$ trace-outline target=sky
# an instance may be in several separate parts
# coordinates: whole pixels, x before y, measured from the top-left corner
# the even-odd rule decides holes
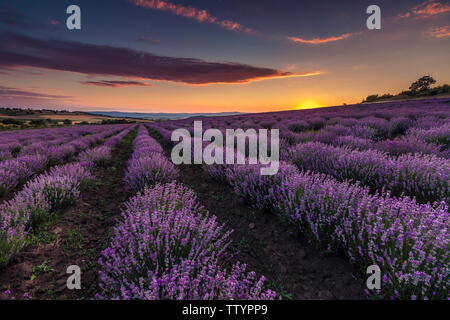
[[[0,106],[97,111],[108,110],[138,112],[260,112],[297,109],[357,103],[370,94],[397,93],[408,88],[413,81],[424,75],[431,75],[441,84],[450,83],[450,2],[434,0],[369,0],[326,1],[322,0],[109,0],[39,0],[0,0]],[[381,30],[369,30],[366,25],[368,5],[377,4],[381,10]],[[77,5],[81,11],[81,30],[69,30],[65,21],[71,16],[65,12],[70,5]]]

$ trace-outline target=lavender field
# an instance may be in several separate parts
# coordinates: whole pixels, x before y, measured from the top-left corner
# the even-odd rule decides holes
[[[355,105],[306,110],[160,121],[138,124],[73,126],[60,128],[0,132],[0,296],[5,299],[221,299],[265,300],[270,299],[449,299],[450,233],[450,99],[443,98]],[[213,127],[225,133],[225,129],[280,129],[280,160],[277,175],[260,175],[261,164],[220,164],[176,165],[171,161],[172,131],[184,127],[194,136],[194,121],[200,120],[204,131]],[[71,291],[66,288],[66,267],[77,264],[83,271],[82,290]],[[381,289],[368,289],[366,268],[377,265],[381,273]]]

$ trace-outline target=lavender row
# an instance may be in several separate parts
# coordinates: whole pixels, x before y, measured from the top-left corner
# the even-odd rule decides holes
[[[110,160],[112,156],[112,150],[129,132],[134,129],[134,125],[129,126],[117,134],[108,138],[103,145],[98,147],[92,148],[83,152],[78,155],[77,160],[81,162],[92,162],[96,164],[94,165],[100,166],[104,166],[108,160]]]
[[[92,135],[82,136],[66,143],[61,145],[52,145],[36,149],[34,154],[21,156],[16,158],[0,162],[0,195],[5,194],[27,180],[34,175],[53,165],[59,164],[80,151],[84,150],[90,146],[100,142],[106,137],[122,129],[124,126],[111,126],[102,130],[98,133]]]
[[[226,270],[221,263],[228,255],[227,251],[230,241],[230,231],[226,232],[213,215],[208,214],[204,208],[199,205],[193,191],[180,184],[173,182],[164,185],[158,184],[152,189],[146,188],[128,201],[122,214],[122,221],[116,228],[109,248],[103,251],[99,260],[100,270],[100,286],[101,292],[96,295],[96,299],[143,299],[147,300],[178,299],[189,300],[236,299],[252,300],[257,299],[272,299],[276,297],[274,292],[263,289],[264,277],[257,278],[255,273],[246,271],[246,265],[237,263],[232,266],[231,271]]]
[[[368,188],[346,182],[340,182],[323,174],[315,174],[308,172],[299,172],[295,166],[281,162],[278,174],[273,176],[260,176],[259,165],[228,165],[220,177],[234,188],[235,193],[244,198],[255,207],[275,212],[284,217],[303,234],[329,251],[346,254],[351,261],[361,266],[363,272],[369,265],[378,265],[382,273],[382,290],[368,293],[379,298],[396,299],[448,299],[450,280],[448,268],[450,264],[449,246],[450,238],[448,231],[449,219],[448,207],[444,204],[419,204],[414,200],[407,197],[395,198],[387,194],[370,195]]]
[[[118,134],[107,139],[105,143],[107,146],[93,148],[82,153],[78,162],[68,164],[61,166],[54,167],[50,171],[38,176],[26,184],[20,192],[16,193],[13,199],[0,205],[0,267],[7,264],[15,254],[23,248],[25,242],[25,238],[32,228],[49,219],[50,216],[59,210],[72,204],[78,199],[81,190],[84,184],[93,179],[90,171],[100,160],[105,161],[111,157],[111,153],[110,149],[127,134],[134,128],[132,127],[127,127]],[[102,135],[110,135],[111,129],[101,134]],[[87,157],[82,155],[89,155],[92,157]],[[106,153],[103,151],[107,149]]]
[[[54,128],[30,130],[5,131],[0,133],[0,160],[10,159],[17,155],[31,155],[39,152],[53,145],[63,144],[82,136],[100,133],[106,129],[109,130],[109,128],[118,126],[98,126],[78,126],[62,128]]]
[[[388,131],[394,136],[400,133],[405,133],[394,138],[378,141],[374,141],[375,130],[369,126],[363,125],[359,125],[351,127],[347,127],[341,124],[326,125],[322,130],[316,132],[312,131],[295,134],[284,126],[280,126],[280,136],[285,145],[295,145],[299,143],[312,142],[320,142],[340,147],[347,147],[361,151],[371,149],[388,153],[394,156],[411,153],[432,154],[442,158],[450,159],[450,152],[448,145],[450,137],[449,126],[445,125],[428,129],[417,128],[408,123],[413,121],[403,118],[391,119],[392,124]],[[164,144],[171,145],[171,131],[168,129],[176,129],[176,126],[165,123],[163,124],[146,124],[149,128],[159,134]],[[230,126],[234,128],[240,127],[238,123],[230,122]],[[223,130],[223,123],[217,127]],[[252,127],[258,129],[258,123]],[[264,125],[262,127],[267,128],[272,126]],[[179,124],[186,128],[187,124]],[[296,124],[301,121],[291,121]],[[348,122],[353,119],[347,118]],[[346,123],[346,121],[341,120],[341,122]],[[203,129],[210,128],[208,126]]]
[[[146,186],[151,186],[157,183],[162,183],[174,180],[178,175],[178,169],[164,156],[162,147],[156,140],[149,136],[148,130],[142,125],[138,129],[137,137],[134,142],[134,147],[132,157],[128,162],[125,177],[125,184],[127,191],[133,194],[141,190]]]
[[[318,130],[325,126],[329,127],[336,125],[344,127],[350,132],[344,135],[354,135],[358,137],[374,138],[378,139],[391,138],[402,135],[410,128],[428,129],[444,125],[449,123],[450,113],[448,98],[416,101],[401,101],[389,103],[363,104],[340,107],[320,108],[318,109],[262,113],[258,114],[247,114],[218,117],[206,117],[201,119],[205,129],[212,128],[256,128],[280,128],[281,135],[297,138],[300,133],[311,130]],[[166,138],[166,133],[178,128],[192,127],[193,119],[183,119],[150,124],[160,130],[161,135]]]
[[[320,142],[337,146],[346,146],[353,149],[364,150],[373,149],[386,152],[392,155],[397,155],[411,153],[434,154],[440,157],[446,158],[450,158],[450,151],[448,147],[450,136],[450,128],[449,124],[429,129],[416,128],[403,125],[401,130],[396,126],[396,132],[402,132],[406,135],[401,135],[391,139],[386,139],[379,141],[374,141],[373,136],[374,130],[367,126],[359,127],[348,127],[338,124],[327,126],[318,132],[308,132],[302,133],[291,139],[287,136],[287,140],[290,144],[294,144],[308,142]],[[286,140],[286,133],[284,135]]]
[[[435,144],[444,145],[447,150],[450,146],[450,123],[447,123],[441,126],[435,126],[431,128],[426,129],[422,128],[414,128],[409,130],[407,134],[426,142]]]
[[[126,180],[129,191],[142,190],[128,201],[122,214],[122,221],[116,228],[109,248],[103,251],[99,260],[100,270],[100,292],[96,295],[97,299],[268,299],[275,298],[275,292],[262,290],[264,278],[257,279],[255,272],[247,272],[244,264],[236,263],[229,272],[220,265],[228,255],[226,250],[229,245],[230,231],[226,232],[213,216],[200,206],[191,190],[173,181],[166,184],[159,184],[175,179],[178,173],[172,164],[165,159],[162,148],[157,141],[150,137],[144,126],[140,126],[134,144],[134,151],[127,168]]]
[[[446,160],[433,155],[409,154],[394,157],[375,150],[358,151],[347,148],[336,147],[316,142],[294,145],[283,155],[283,159],[290,160],[300,168],[328,174],[341,181],[348,180],[359,181],[364,185],[369,186],[373,192],[385,189],[390,191],[392,195],[399,196],[403,194],[414,197],[421,203],[440,201],[450,202],[450,160]]]
[[[154,132],[158,135],[160,136],[160,140],[163,144],[167,146],[171,146],[173,142],[171,141],[171,137],[172,131],[165,128],[162,125],[150,123],[147,123],[145,124],[148,129]]]
[[[91,163],[82,163],[78,162],[56,167],[52,169],[48,172],[40,175],[29,182],[24,186],[23,190],[17,193],[12,200],[6,202],[0,205],[0,267],[6,265],[14,256],[18,252],[23,248],[26,236],[32,228],[43,221],[47,220],[52,213],[73,203],[78,197],[83,184],[92,179],[89,169],[93,164]]]

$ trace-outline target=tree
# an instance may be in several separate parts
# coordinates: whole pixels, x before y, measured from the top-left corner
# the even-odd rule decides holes
[[[43,125],[45,124],[45,120],[43,119],[33,119],[35,120],[31,120],[30,123],[32,125]]]
[[[365,102],[370,102],[377,101],[379,97],[378,98],[378,94],[375,94],[367,96],[367,99],[366,97]]]
[[[413,91],[415,93],[417,92],[429,90],[431,85],[437,82],[436,81],[436,80],[430,76],[424,76],[417,80],[418,81],[413,82],[409,88],[409,90]]]

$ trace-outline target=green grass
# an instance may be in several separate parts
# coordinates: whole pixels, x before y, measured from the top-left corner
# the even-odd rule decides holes
[[[55,270],[49,266],[49,264],[50,260],[48,259],[41,263],[41,265],[33,267],[31,279],[32,281],[39,275],[45,273],[53,272]]]
[[[81,232],[81,228],[77,227],[76,229],[70,229],[66,230],[66,233],[68,237],[62,241],[61,246],[61,252],[65,254],[67,256],[71,256],[83,249],[83,236]]]

